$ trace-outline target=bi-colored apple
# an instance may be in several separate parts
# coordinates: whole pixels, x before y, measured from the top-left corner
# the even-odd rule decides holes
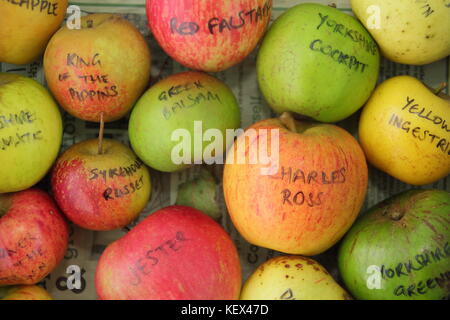
[[[184,169],[194,164],[213,161],[224,153],[227,147],[227,129],[234,130],[240,126],[240,112],[238,104],[232,90],[223,82],[203,72],[188,71],[169,76],[151,87],[138,101],[131,114],[129,124],[129,137],[133,149],[140,158],[149,166],[159,171],[170,172]]]
[[[27,0],[21,1],[5,0],[0,2],[0,62],[15,64],[24,64],[31,63],[43,54],[48,42],[53,34],[57,31],[65,17],[66,11],[68,4],[68,0]]]
[[[24,190],[34,185],[43,178],[50,168],[58,155],[61,145],[63,130],[61,114],[56,104],[47,90],[37,82],[32,79],[14,74],[0,73],[0,193],[13,192]]]
[[[269,23],[272,9],[272,0],[178,0],[176,5],[170,0],[147,0],[146,4],[149,26],[157,41],[169,56],[188,68],[209,72],[215,72],[222,71],[239,63],[254,49],[263,35]]]
[[[141,222],[125,236],[109,245],[102,254],[97,267],[95,281],[98,297],[105,300],[234,300],[239,298],[241,286],[241,267],[236,247],[230,237],[221,226],[205,214],[194,208],[182,206],[170,206],[155,212]]]
[[[352,10],[371,34],[378,44],[383,55],[392,61],[403,64],[422,65],[428,64],[444,58],[450,55],[450,6],[447,1],[437,0],[414,1],[404,0],[389,1],[379,0],[351,0]]]
[[[387,80],[378,86],[364,108],[362,112],[359,124],[359,135],[360,141],[369,162],[379,169],[404,182],[415,185],[423,185],[432,183],[450,174],[450,97],[443,94],[437,95],[416,78],[409,76],[397,76]]]
[[[270,27],[261,45],[257,59],[257,73],[259,85],[263,95],[273,110],[279,113],[290,111],[323,122],[336,122],[348,117],[362,107],[372,92],[378,79],[380,57],[377,45],[362,25],[353,17],[334,8],[319,4],[305,3],[293,7],[282,14]]]
[[[246,281],[243,287],[241,295],[241,300],[347,300],[351,299],[348,293],[339,285],[322,265],[312,259],[300,256],[278,256],[267,261],[260,265],[250,276]]]
[[[66,221],[51,197],[46,193],[38,189],[30,189],[16,193],[0,194],[0,286],[15,285],[28,285],[37,283],[53,271],[63,258],[67,248],[69,233]]]
[[[149,201],[151,190],[151,184],[149,171],[130,149],[118,141],[105,139],[99,151],[99,140],[91,139],[73,145],[58,158],[52,173],[51,183],[55,199],[63,212],[73,223],[84,228],[92,230],[111,230],[124,227],[138,217]]]
[[[43,288],[39,286],[35,285],[24,285],[22,286],[16,286],[0,287],[0,300],[53,300],[50,294]]]
[[[350,227],[356,218],[364,202],[368,183],[368,170],[363,151],[352,135],[339,126],[302,121],[282,117],[264,120],[252,125],[236,141],[234,145],[228,152],[223,177],[224,196],[231,219],[242,236],[252,244],[290,254],[315,255],[323,252],[335,244]],[[270,165],[261,160],[265,147],[277,143],[278,150],[270,148],[273,158]],[[263,171],[269,167],[271,172]],[[273,156],[278,153],[278,158]]]
[[[75,117],[92,122],[99,122],[102,115],[105,122],[113,121],[125,116],[148,85],[150,74],[151,61],[149,48],[144,38],[136,27],[120,15],[112,14],[91,14],[81,18],[81,29],[70,29],[66,26],[62,27],[51,39],[45,52],[44,59],[44,71],[49,88],[62,107]]]
[[[357,220],[341,243],[338,256],[339,271],[347,288],[357,299],[380,300],[438,300],[450,298],[450,235],[449,231],[450,211],[450,193],[443,190],[412,190],[400,193],[382,202],[370,209]]]

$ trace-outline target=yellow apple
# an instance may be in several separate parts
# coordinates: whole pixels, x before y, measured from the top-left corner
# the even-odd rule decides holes
[[[341,287],[337,284],[333,278],[322,265],[312,259],[300,256],[280,256],[271,259],[259,266],[247,280],[244,285],[241,294],[241,300],[347,300],[351,299],[348,293]]]
[[[14,74],[0,73],[0,189],[0,193],[21,191],[32,186],[42,179],[56,159],[61,145],[63,129],[61,115],[56,104],[47,90],[37,82],[29,78]]]
[[[114,14],[91,14],[81,18],[81,29],[70,29],[64,26],[53,36],[48,45],[44,55],[44,71],[49,88],[61,106],[68,112],[78,118],[88,121],[100,122],[102,112],[106,122],[117,120],[125,116],[149,84],[151,61],[150,50],[144,38],[136,27],[120,15]]]
[[[51,37],[57,30],[60,26],[64,18],[68,4],[68,0],[24,0],[20,1],[16,0],[8,0],[4,1],[0,1],[0,62],[4,62],[14,64],[24,64],[31,63],[43,53],[48,42]]]
[[[422,82],[411,76],[398,76],[387,80],[378,86],[367,103],[362,112],[359,124],[359,135],[361,144],[370,163],[379,169],[404,182],[415,185],[423,185],[432,183],[447,176],[450,172],[450,100],[443,94],[437,95],[425,86]]]
[[[386,0],[351,0],[352,10],[365,26],[379,45],[383,55],[387,58],[398,63],[417,65],[422,65],[434,62],[450,55],[450,7],[448,1],[438,0],[425,0],[421,1],[401,0],[390,1]]]
[[[54,300],[51,296],[46,290],[39,286],[35,285],[25,285],[21,286],[0,287],[0,300]]]

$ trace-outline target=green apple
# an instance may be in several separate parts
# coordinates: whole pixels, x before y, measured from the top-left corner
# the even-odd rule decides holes
[[[63,129],[61,115],[56,104],[47,90],[37,82],[29,78],[13,74],[0,73],[0,164],[0,193],[21,191],[32,186],[44,177],[57,157],[61,145]]]
[[[138,101],[131,114],[129,124],[129,136],[132,147],[140,159],[149,166],[159,171],[172,172],[183,169],[192,165],[210,161],[224,154],[227,144],[225,140],[227,128],[234,130],[240,126],[240,113],[238,103],[231,89],[223,82],[205,73],[191,71],[173,75],[159,82],[149,89]]]
[[[379,70],[379,51],[376,43],[362,25],[354,18],[332,7],[318,4],[305,3],[295,6],[285,12],[272,24],[263,41],[257,59],[257,71],[259,86],[265,98],[275,112],[291,111],[322,122],[336,122],[348,117],[359,109],[369,97],[376,84]]]
[[[443,190],[410,190],[394,196],[373,207],[355,223],[343,240],[338,253],[338,262],[339,270],[345,284],[353,296],[359,299],[445,299],[450,297],[450,267],[449,263],[450,255],[450,235],[449,231],[450,205],[450,193]]]
[[[394,62],[405,64],[420,65],[428,64],[446,57],[450,54],[450,5],[449,1],[437,0],[416,1],[404,0],[389,1],[381,0],[351,0],[352,10],[365,26],[377,42],[383,55]]]

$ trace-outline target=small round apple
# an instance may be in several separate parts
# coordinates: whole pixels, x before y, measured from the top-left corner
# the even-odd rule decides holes
[[[44,59],[44,71],[49,88],[62,107],[75,117],[92,122],[100,122],[100,115],[104,113],[104,121],[109,122],[122,118],[133,106],[148,84],[150,73],[151,60],[149,47],[137,28],[121,16],[113,14],[92,14],[81,18],[81,29],[70,29],[64,26],[52,37],[45,52]]]
[[[227,146],[226,135],[228,129],[234,130],[240,126],[240,110],[236,99],[231,89],[223,82],[205,73],[190,71],[169,76],[151,87],[138,101],[131,114],[129,124],[129,137],[133,149],[140,158],[149,166],[159,171],[170,172],[184,169],[194,164],[206,162],[222,155],[226,150]],[[215,133],[214,138],[208,137],[208,133]]]
[[[272,6],[272,0],[178,0],[176,4],[169,0],[147,0],[146,6],[150,29],[158,42],[165,52],[178,62],[191,69],[209,72],[215,72],[222,71],[239,63],[254,49],[263,35],[270,21]]]
[[[35,285],[26,285],[22,286],[16,286],[0,287],[0,300],[24,300],[22,301],[29,300],[53,300],[50,294],[43,288],[39,286]]]
[[[0,62],[15,64],[27,64],[32,62],[43,54],[48,42],[53,34],[57,31],[64,19],[69,0],[31,1],[0,1],[0,10],[1,14],[0,25]]]
[[[55,199],[63,212],[73,223],[86,229],[101,231],[117,229],[125,226],[134,220],[146,206],[149,200],[151,191],[151,184],[149,171],[130,149],[118,141],[110,140],[103,140],[102,150],[99,154],[99,140],[91,139],[73,145],[58,158],[52,173],[51,183]]]
[[[238,300],[241,287],[241,267],[238,252],[231,238],[219,224],[202,212],[194,208],[183,206],[170,206],[155,212],[142,221],[125,236],[109,245],[101,256],[96,269],[95,284],[98,296],[103,300]]]
[[[43,191],[36,189],[29,189],[15,193],[0,194],[0,287],[7,285],[27,285],[34,284],[40,281],[53,271],[63,258],[67,248],[69,235],[68,225],[51,197]]]
[[[353,136],[339,126],[302,121],[296,121],[291,117],[283,115],[284,117],[264,120],[252,125],[237,139],[227,155],[223,178],[224,197],[232,221],[242,236],[252,244],[290,254],[298,254],[310,256],[322,253],[331,247],[344,235],[356,218],[364,202],[368,183],[368,169],[363,151]],[[268,162],[261,155],[270,151],[270,157]],[[271,150],[265,150],[269,145]]]
[[[424,185],[433,183],[450,175],[450,97],[442,93],[436,94],[416,78],[409,76],[396,76],[385,81],[378,86],[362,111],[359,124],[359,135],[360,141],[369,162],[377,168],[406,183],[414,185]]]
[[[270,27],[261,45],[257,58],[257,76],[261,92],[273,110],[279,113],[287,111],[294,112],[321,122],[335,122],[345,119],[357,111],[368,99],[378,80],[380,57],[377,45],[365,28],[355,18],[332,7],[315,3],[304,3],[293,7],[282,14]]]
[[[21,191],[31,187],[41,180],[49,170],[59,153],[63,132],[62,118],[57,105],[47,90],[37,82],[32,79],[14,74],[0,73],[0,164],[0,193]]]

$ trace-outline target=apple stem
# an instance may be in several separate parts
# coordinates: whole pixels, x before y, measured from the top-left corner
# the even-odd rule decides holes
[[[397,221],[401,220],[404,215],[404,212],[394,211],[390,214],[390,218],[395,221]]]
[[[448,83],[444,82],[443,82],[439,84],[441,85],[434,91],[435,95],[439,95],[446,87],[447,89]]]
[[[283,112],[279,118],[282,123],[286,128],[295,133],[297,132],[295,121],[295,120],[290,112]]]
[[[100,115],[100,126],[98,138],[98,153],[99,155],[103,154],[103,144],[104,126],[104,112],[101,112]]]

